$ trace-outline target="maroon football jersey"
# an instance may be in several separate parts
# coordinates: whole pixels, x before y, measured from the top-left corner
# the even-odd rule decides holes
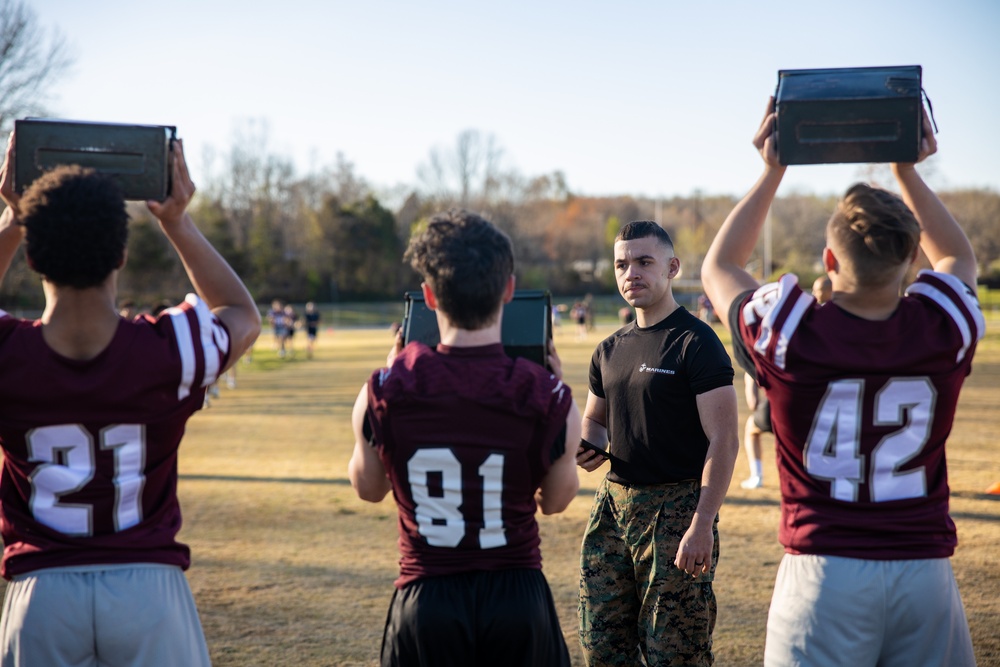
[[[761,287],[743,302],[739,320],[739,335],[754,360],[758,380],[770,399],[782,496],[782,517],[778,537],[788,552],[887,560],[950,557],[957,542],[955,526],[949,515],[945,443],[951,429],[961,386],[970,369],[977,341],[983,336],[985,324],[975,296],[958,279],[946,274],[923,271],[889,319],[877,322],[852,316],[832,302],[822,306],[798,287],[795,275],[784,275],[779,282]]]
[[[401,573],[395,584],[400,587],[422,577],[470,571],[542,567],[534,494],[547,471],[566,445],[560,438],[572,402],[570,388],[534,362],[506,357],[500,344],[470,348],[439,346],[435,351],[420,343],[410,343],[389,368],[375,371],[369,381],[369,419],[373,433],[373,442],[388,473],[399,514]]]
[[[144,562],[189,566],[189,549],[175,540],[182,521],[177,498],[177,451],[188,417],[203,405],[205,387],[215,381],[229,354],[229,332],[200,299],[190,294],[184,303],[153,318],[145,316],[121,321],[111,343],[96,358],[81,362],[58,355],[44,342],[40,323],[18,319],[0,311],[0,441],[5,455],[0,490],[0,525],[4,546],[2,574],[7,577],[47,567]]]

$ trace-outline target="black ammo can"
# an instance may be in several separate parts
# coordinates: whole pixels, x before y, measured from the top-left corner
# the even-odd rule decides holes
[[[552,337],[551,324],[551,294],[546,290],[515,290],[512,301],[504,305],[501,326],[501,340],[506,354],[512,358],[523,357],[547,368],[548,342]],[[414,340],[421,342],[433,348],[440,342],[440,334],[435,313],[427,307],[421,291],[407,291],[404,296],[404,317],[402,325],[404,345]]]
[[[921,66],[881,67],[786,70],[779,70],[776,100],[779,162],[785,164],[916,162],[921,138]]]
[[[126,200],[165,200],[170,193],[172,160],[170,152],[172,143],[176,138],[176,128],[172,126],[119,124],[34,118],[15,120],[15,134],[17,143],[14,172],[14,188],[20,193],[43,173],[61,164],[73,164],[90,168],[110,176],[119,182]]]

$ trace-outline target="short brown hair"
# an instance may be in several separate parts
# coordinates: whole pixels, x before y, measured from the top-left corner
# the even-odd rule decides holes
[[[615,238],[615,242],[633,240],[643,238],[651,237],[655,238],[672,251],[675,249],[671,238],[666,230],[659,224],[653,221],[643,220],[629,222],[621,228]]]
[[[859,283],[863,285],[883,285],[895,275],[898,269],[911,261],[919,244],[921,230],[915,216],[899,197],[885,190],[860,183],[852,186],[841,200],[827,225],[827,235],[845,255],[844,259],[850,264]]]
[[[513,250],[509,237],[487,220],[467,211],[453,210],[433,216],[424,229],[412,237],[404,258],[423,278],[435,295],[440,309],[456,327],[468,330],[482,329],[494,322],[501,305],[507,283],[514,270]]]

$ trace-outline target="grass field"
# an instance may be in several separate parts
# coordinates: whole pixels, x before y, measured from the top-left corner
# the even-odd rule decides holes
[[[345,473],[352,446],[348,416],[359,387],[373,368],[383,362],[392,338],[386,329],[323,331],[315,358],[276,359],[267,332],[257,344],[252,363],[239,365],[237,389],[222,388],[222,396],[191,420],[182,449],[180,491],[185,520],[181,536],[193,549],[193,565],[187,573],[196,597],[214,663],[219,666],[294,665],[298,667],[376,664],[383,624],[397,569],[395,507],[390,498],[377,506],[356,500]],[[1000,461],[995,453],[1000,424],[1000,320],[993,319],[989,337],[980,347],[973,375],[967,380],[949,450],[952,508],[961,539],[953,563],[965,602],[980,665],[1000,665],[1000,564],[1000,496],[987,496],[983,490],[1000,479]],[[779,509],[772,441],[765,440],[765,489],[749,492],[738,487],[747,470],[742,453],[720,518],[721,556],[715,585],[721,611],[714,639],[718,666],[759,665],[762,660],[766,615],[774,576],[782,551],[776,540]],[[545,573],[552,587],[574,665],[582,664],[576,633],[578,550],[594,490],[603,473],[581,473],[581,492],[564,514],[540,518]],[[575,328],[565,326],[555,332],[567,379],[580,403],[586,395],[587,364],[595,344],[613,329],[601,326],[584,341],[577,340]]]

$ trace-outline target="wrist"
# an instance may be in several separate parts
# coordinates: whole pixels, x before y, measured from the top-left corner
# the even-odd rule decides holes
[[[711,529],[714,523],[715,518],[715,514],[710,514],[699,509],[695,513],[692,519],[691,526],[696,529]]]
[[[11,230],[21,235],[24,233],[24,228],[19,221],[16,210],[13,206],[9,205],[0,214],[0,232],[7,232]]]

